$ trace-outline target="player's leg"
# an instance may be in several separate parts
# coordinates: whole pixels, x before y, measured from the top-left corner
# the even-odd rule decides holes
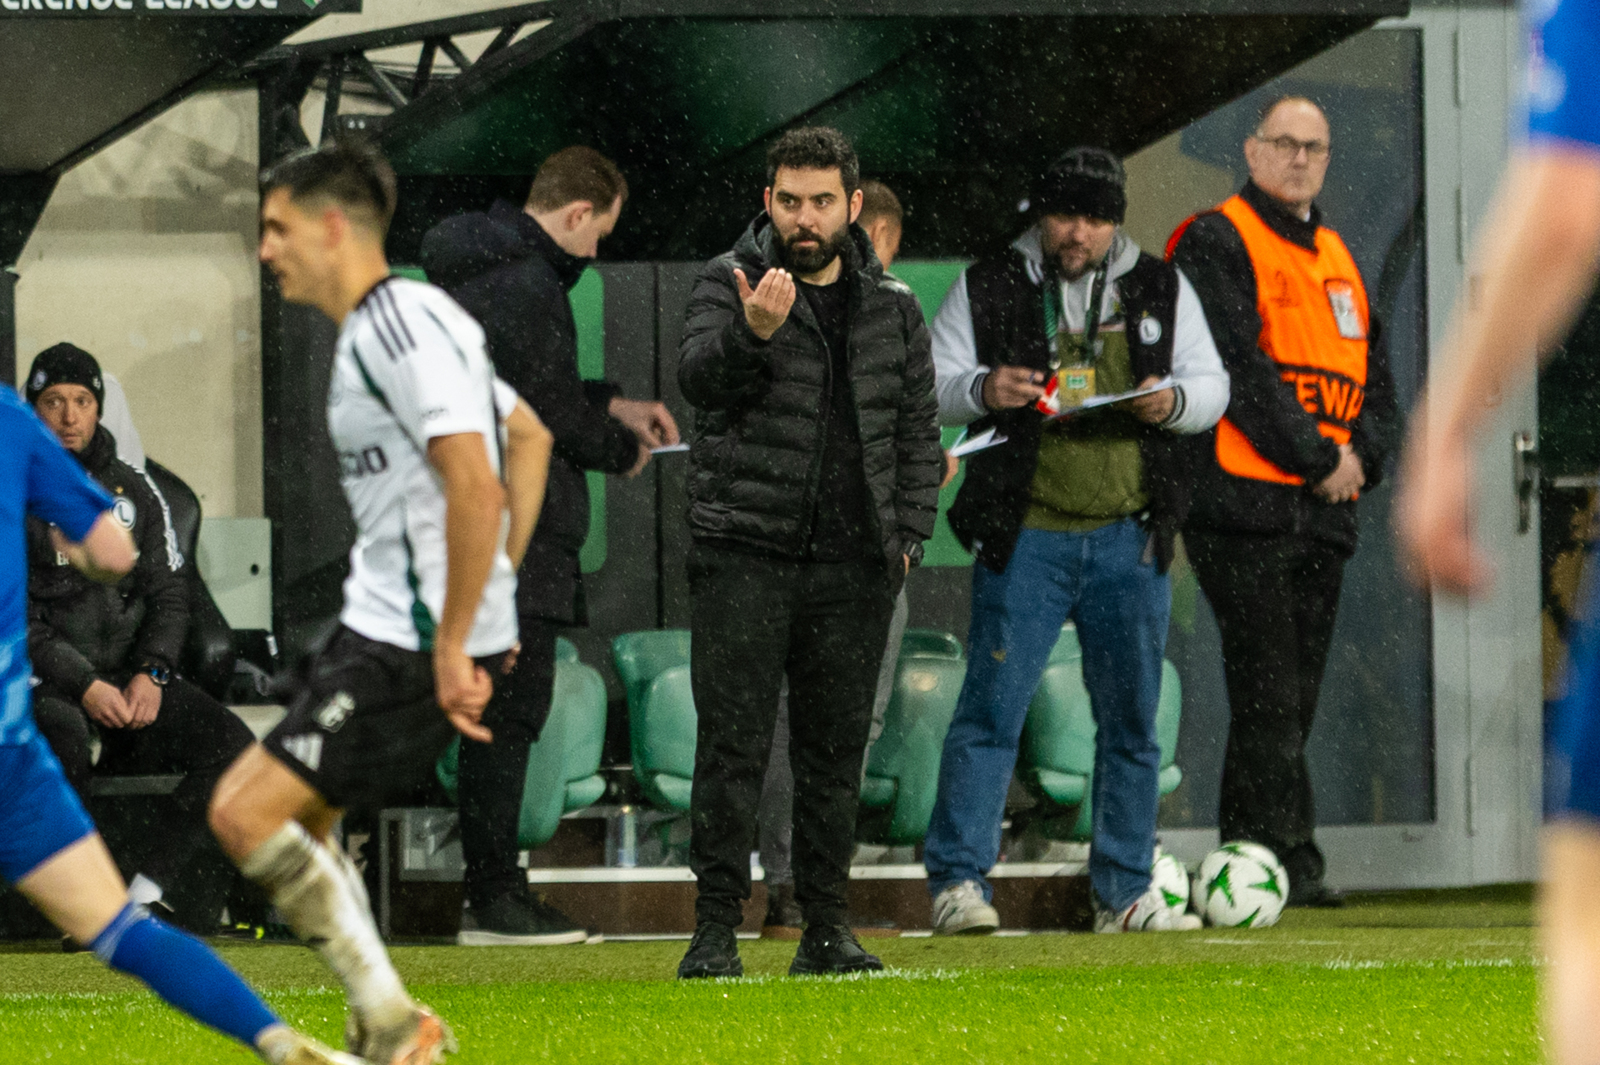
[[[1544,882],[1541,895],[1542,944],[1548,961],[1544,985],[1547,1036],[1554,1065],[1588,1065],[1598,1059],[1593,1018],[1600,1016],[1600,910],[1593,905],[1592,886],[1600,875],[1600,824],[1586,818],[1572,817],[1553,823],[1544,833]]]
[[[259,744],[244,753],[218,784],[211,807],[211,825],[220,843],[244,874],[261,886],[298,936],[314,946],[345,985],[353,1011],[368,1028],[387,1028],[406,1023],[416,1008],[391,964],[372,919],[364,888],[343,850],[327,843],[340,812],[329,806],[309,784]]]
[[[0,813],[4,844],[0,851],[0,872],[63,931],[87,945],[109,966],[140,979],[166,1001],[196,1019],[245,1043],[275,1065],[355,1065],[355,1059],[327,1049],[284,1025],[227,965],[202,943],[156,919],[131,901],[110,855],[41,739],[37,737],[29,744],[0,748],[0,779],[5,780],[5,808]]]

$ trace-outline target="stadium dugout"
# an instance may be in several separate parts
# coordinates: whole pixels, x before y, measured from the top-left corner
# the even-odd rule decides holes
[[[1097,142],[1130,158],[1130,232],[1153,251],[1180,219],[1225,197],[1241,178],[1238,147],[1265,95],[1298,90],[1324,101],[1335,124],[1335,165],[1323,203],[1349,241],[1392,332],[1407,405],[1425,377],[1428,322],[1440,320],[1463,281],[1460,252],[1504,149],[1517,31],[1515,10],[1483,0],[813,0],[777,5],[748,0],[549,0],[343,34],[332,27],[260,50],[237,75],[257,87],[261,160],[348,129],[375,137],[401,173],[401,203],[388,246],[392,262],[414,262],[422,233],[444,216],[522,195],[539,160],[563,145],[588,142],[619,161],[633,190],[617,233],[574,295],[585,374],[616,380],[629,396],[661,398],[685,425],[693,418],[676,390],[676,349],[689,285],[700,261],[726,249],[757,208],[764,147],[782,130],[807,122],[836,125],[856,141],[866,175],[888,182],[909,209],[898,272],[932,313],[961,266],[1017,231],[1028,177],[1068,143]],[[1400,589],[1387,536],[1387,488],[1367,508],[1363,552],[1352,565],[1313,760],[1333,881],[1341,886],[1423,886],[1523,879],[1531,875],[1539,782],[1537,526],[1508,446],[1495,469],[1495,546],[1509,573],[1498,598],[1467,608]],[[264,511],[272,526],[271,628],[290,650],[330,616],[350,536],[321,419],[334,329],[311,312],[282,304],[264,274],[260,293]],[[609,699],[605,765],[631,765],[625,684],[611,663],[618,636],[687,626],[682,457],[662,456],[637,480],[593,483],[594,523],[583,557],[590,627],[570,634],[582,662],[600,671]],[[1184,687],[1176,760],[1184,779],[1162,809],[1167,848],[1196,859],[1210,847],[1226,708],[1210,611],[1179,574],[1170,654]],[[941,522],[924,568],[911,575],[912,625],[961,638],[966,628],[968,558]],[[13,262],[48,189],[39,174],[83,156],[68,150],[0,187],[13,238],[0,249]],[[644,800],[622,772],[599,805],[609,814]],[[687,905],[655,901],[630,912],[687,928]],[[1066,900],[1057,875],[1037,895],[1040,914]],[[1507,405],[1508,428],[1532,432],[1532,406]],[[571,852],[602,856],[597,819]],[[53,112],[42,103],[16,120],[47,125]],[[629,853],[619,819],[610,857]],[[869,873],[877,885],[900,874],[887,866]],[[12,336],[0,290],[0,336]],[[587,897],[619,909],[593,884]]]

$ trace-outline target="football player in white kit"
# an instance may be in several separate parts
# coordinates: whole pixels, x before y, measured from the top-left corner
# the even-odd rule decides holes
[[[286,300],[315,306],[341,325],[328,400],[328,427],[340,461],[342,485],[358,529],[338,629],[302,666],[283,723],[240,757],[218,784],[211,809],[211,827],[244,873],[262,886],[296,933],[318,950],[346,987],[351,1009],[348,1048],[377,1065],[425,1065],[455,1047],[442,1020],[408,996],[381,943],[360,876],[331,833],[345,807],[381,807],[388,792],[424,777],[455,732],[488,740],[479,719],[492,691],[492,679],[516,650],[515,571],[541,503],[552,438],[525,404],[494,378],[480,326],[439,288],[391,276],[382,245],[395,202],[394,172],[376,151],[360,143],[336,143],[292,155],[262,176],[260,259],[274,272]]]

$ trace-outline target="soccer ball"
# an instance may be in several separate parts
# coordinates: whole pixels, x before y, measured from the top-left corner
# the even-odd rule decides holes
[[[1258,844],[1240,841],[1227,843],[1209,854],[1201,863],[1194,886],[1199,898],[1199,908],[1208,924],[1222,927],[1255,928],[1271,926],[1278,920],[1288,896],[1289,886],[1288,874],[1271,850]]]
[[[1184,863],[1157,847],[1151,869],[1151,887],[1160,891],[1167,908],[1175,917],[1187,911],[1190,899],[1190,885],[1188,872]]]

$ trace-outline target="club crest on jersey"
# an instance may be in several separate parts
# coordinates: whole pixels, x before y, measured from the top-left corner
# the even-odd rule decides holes
[[[330,698],[313,716],[317,724],[323,729],[329,732],[337,732],[346,722],[354,711],[356,704],[352,696],[344,691],[340,691]]]
[[[126,496],[117,496],[111,510],[112,515],[119,525],[130,532],[134,527],[137,514],[136,508],[132,501]]]
[[[1154,345],[1160,340],[1162,333],[1161,323],[1153,317],[1146,315],[1141,317],[1138,326],[1138,333],[1141,343],[1146,346]]]

